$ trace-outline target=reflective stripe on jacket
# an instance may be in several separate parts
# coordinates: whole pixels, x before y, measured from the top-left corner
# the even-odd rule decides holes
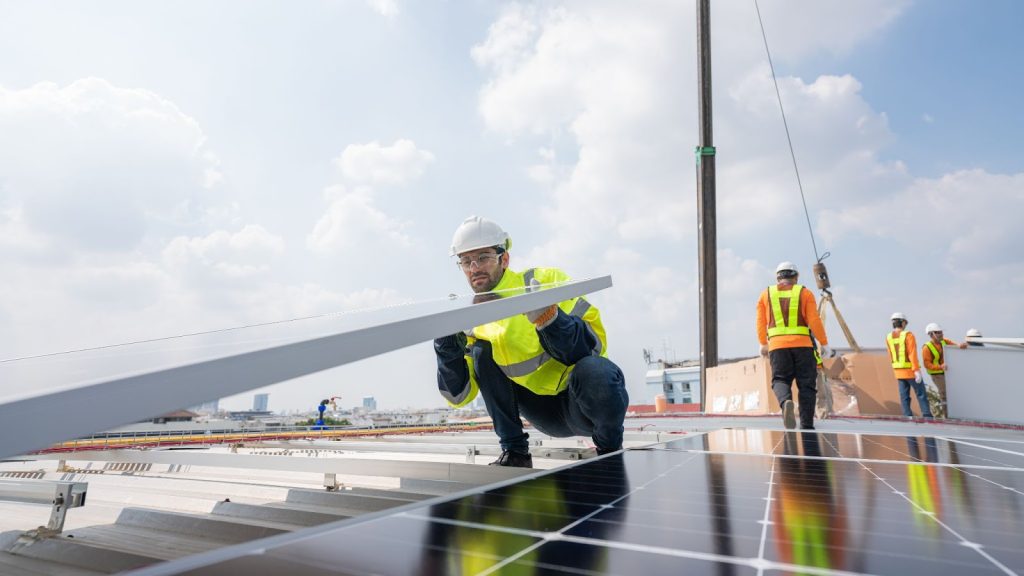
[[[769,293],[769,287],[763,290],[757,302],[755,327],[758,340],[760,344],[768,346],[769,351],[787,348],[810,348],[815,346],[811,336],[822,345],[828,345],[828,339],[822,322],[817,310],[817,304],[811,290],[804,287],[797,293],[793,293],[793,298],[787,300],[789,306],[795,302],[799,306],[796,324],[805,324],[809,329],[810,334],[779,334],[769,337],[768,330],[770,321],[772,326],[779,324],[774,321],[775,316]],[[793,286],[784,283],[775,287],[781,289],[780,293],[793,291]],[[779,306],[781,315],[785,318],[792,312],[790,307],[783,309],[781,301]],[[789,326],[787,321],[784,325]]]
[[[937,366],[943,364],[943,352],[942,347],[936,347],[932,341],[928,341],[925,346],[930,350],[932,358],[932,364]],[[926,371],[930,374],[944,374],[944,370],[940,369],[929,369]]]
[[[943,374],[946,372],[939,367],[944,363],[944,346],[956,346],[957,343],[947,338],[943,338],[940,346],[936,346],[932,340],[929,340],[922,349],[922,357],[926,368],[929,374]]]
[[[902,369],[913,368],[913,364],[908,357],[906,342],[908,333],[907,331],[901,331],[897,337],[891,332],[887,337],[887,346],[889,350],[891,359],[891,364],[894,369]]]
[[[771,309],[771,313],[768,317],[767,334],[769,339],[776,336],[787,335],[810,335],[810,329],[800,307],[800,297],[803,286],[796,284],[785,290],[781,290],[776,286],[769,286],[768,291],[769,302]]]
[[[477,339],[490,341],[493,359],[504,374],[510,379],[539,395],[555,395],[564,390],[573,367],[566,365],[551,357],[541,344],[536,328],[524,315],[520,314],[476,327],[472,330],[469,339],[470,345]],[[559,308],[566,314],[581,318],[595,337],[596,344],[592,351],[594,355],[607,356],[606,332],[601,321],[599,311],[584,298],[578,297],[558,303]],[[494,292],[514,295],[529,285],[533,278],[542,284],[570,281],[569,276],[560,270],[552,268],[534,268],[523,272],[505,271]],[[470,369],[469,374],[471,387],[477,387],[475,370]]]

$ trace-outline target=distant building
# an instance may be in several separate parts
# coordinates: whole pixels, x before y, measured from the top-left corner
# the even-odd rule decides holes
[[[164,424],[170,422],[191,422],[198,414],[188,410],[180,410],[151,419],[151,422],[157,424]]]
[[[252,411],[257,412],[264,412],[268,411],[269,395],[268,393],[263,393],[254,395]]]
[[[668,404],[678,404],[699,403],[701,398],[700,383],[700,362],[691,360],[679,362],[659,362],[658,367],[648,371],[645,380],[647,395],[652,401],[657,394],[664,394]]]
[[[232,411],[228,412],[228,419],[238,421],[261,420],[275,417],[271,412],[267,411],[249,410],[251,411]]]
[[[364,410],[369,411],[377,411],[377,406],[375,398],[371,396],[372,397],[364,397],[362,401],[362,406]]]

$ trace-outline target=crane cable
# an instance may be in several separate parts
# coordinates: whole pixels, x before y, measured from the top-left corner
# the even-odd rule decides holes
[[[753,0],[758,18],[774,86],[781,113],[786,135],[801,198],[807,224],[816,261],[819,263],[830,255],[829,252],[819,255],[811,222],[795,154],[779,89],[762,18],[757,0]]]

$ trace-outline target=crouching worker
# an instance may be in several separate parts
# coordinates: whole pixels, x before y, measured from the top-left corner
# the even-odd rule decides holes
[[[629,401],[622,371],[607,358],[606,334],[597,309],[581,296],[535,311],[475,327],[470,331],[436,339],[434,345],[437,358],[439,391],[453,407],[465,406],[481,393],[499,439],[502,455],[490,465],[532,467],[528,438],[521,417],[525,417],[537,430],[554,437],[591,436],[599,455],[615,451],[622,448],[624,415]],[[552,268],[536,268],[518,272],[509,269],[511,239],[507,233],[493,221],[474,216],[466,219],[454,234],[451,251],[474,293],[482,294],[570,280],[563,271]]]

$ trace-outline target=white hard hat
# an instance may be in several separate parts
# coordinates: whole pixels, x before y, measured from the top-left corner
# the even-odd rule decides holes
[[[891,320],[901,320],[905,322],[907,321],[907,317],[903,313],[899,312],[894,312],[891,317]]]
[[[976,328],[972,328],[967,331],[966,336],[969,337],[982,337],[982,335],[979,330],[975,329]]]
[[[786,271],[790,271],[795,274],[799,273],[797,268],[795,264],[788,261],[784,261],[779,264],[776,269],[776,274]]]
[[[511,246],[510,236],[496,223],[488,219],[476,216],[470,216],[458,227],[453,236],[450,255],[455,256],[469,251],[492,246],[499,246],[507,251]]]
[[[943,330],[939,324],[935,323],[931,323],[926,326],[926,333],[938,332],[942,332]]]

